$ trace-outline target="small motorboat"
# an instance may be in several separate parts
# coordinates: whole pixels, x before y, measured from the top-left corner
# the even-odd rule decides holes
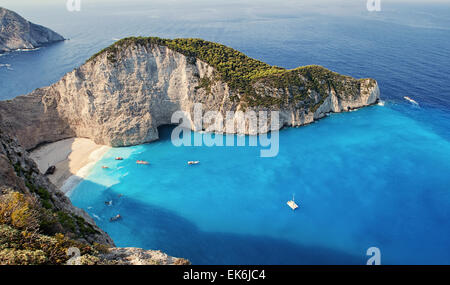
[[[150,163],[146,161],[138,160],[135,162],[138,164],[145,165],[149,165]]]
[[[415,100],[407,96],[405,96],[404,99],[416,105],[419,105]]]
[[[295,197],[293,194],[293,199],[287,202],[287,204],[291,209],[295,211],[295,210],[299,208],[299,207],[295,202]]]
[[[122,219],[121,215],[119,214],[115,216],[110,218],[110,222],[114,222],[119,220]]]
[[[115,160],[119,160],[119,161],[123,160],[123,157],[116,157]]]
[[[102,166],[102,169],[109,169],[109,167],[107,166]]]
[[[188,161],[188,165],[196,165],[200,163],[200,161]]]

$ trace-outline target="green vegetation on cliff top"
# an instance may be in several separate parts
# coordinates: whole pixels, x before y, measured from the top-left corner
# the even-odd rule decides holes
[[[227,83],[230,88],[238,94],[243,96],[250,105],[270,105],[288,103],[289,99],[277,98],[259,95],[255,92],[254,83],[262,81],[269,86],[288,90],[294,100],[304,100],[311,89],[326,97],[328,88],[333,86],[338,93],[344,94],[359,88],[360,81],[331,71],[321,66],[313,65],[301,67],[290,70],[268,64],[247,56],[243,53],[227,46],[220,44],[199,39],[188,38],[184,39],[165,39],[154,37],[131,37],[120,40],[92,56],[89,61],[106,52],[108,60],[113,63],[117,62],[117,52],[127,47],[139,45],[143,46],[154,45],[165,46],[186,56],[193,64],[198,59],[214,67],[223,82]],[[208,86],[204,86],[207,82],[203,81],[201,86],[208,90]],[[347,83],[351,84],[350,88]]]

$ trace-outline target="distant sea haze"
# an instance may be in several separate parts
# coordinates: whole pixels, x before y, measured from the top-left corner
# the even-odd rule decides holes
[[[72,202],[91,214],[99,226],[111,235],[117,245],[161,250],[172,256],[184,257],[196,264],[366,264],[367,248],[374,247],[381,249],[381,264],[450,264],[450,193],[450,82],[447,70],[450,65],[450,10],[448,4],[395,4],[382,2],[382,11],[369,13],[365,8],[365,1],[349,10],[332,6],[308,9],[309,5],[283,3],[259,5],[255,2],[222,4],[180,5],[153,4],[140,1],[123,4],[116,2],[82,3],[81,12],[69,12],[59,5],[26,7],[9,0],[5,7],[16,11],[29,20],[51,28],[70,40],[33,51],[8,53],[0,57],[0,99],[9,99],[53,83],[101,49],[126,36],[194,37],[223,43],[262,61],[287,68],[317,63],[339,73],[361,78],[371,77],[378,81],[384,106],[378,105],[349,113],[335,114],[309,126],[281,131],[279,155],[273,158],[261,158],[257,147],[174,147],[170,140],[170,128],[161,129],[163,139],[151,144],[110,150],[93,168],[90,174],[70,195]],[[294,195],[300,208],[294,212],[285,204]],[[108,219],[119,213],[124,219],[112,224]],[[151,166],[136,165],[135,160],[148,160]],[[186,161],[201,160],[199,165],[189,167]],[[418,106],[405,100],[405,95],[419,102]],[[101,165],[109,165],[109,171],[102,170]],[[114,161],[117,156],[123,157],[124,161]],[[113,200],[111,207],[104,203]]]

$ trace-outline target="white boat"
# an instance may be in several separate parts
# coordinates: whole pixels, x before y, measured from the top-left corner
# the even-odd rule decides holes
[[[196,165],[200,163],[200,161],[188,161],[188,165]]]
[[[299,207],[295,202],[295,197],[293,194],[293,198],[292,200],[287,202],[287,205],[293,210],[295,210],[299,208]]]
[[[419,105],[416,101],[411,98],[407,96],[404,96],[404,99],[416,105]]]

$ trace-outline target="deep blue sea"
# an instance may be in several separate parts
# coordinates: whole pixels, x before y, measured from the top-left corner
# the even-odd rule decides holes
[[[303,4],[299,1],[179,1],[114,1],[82,2],[82,12],[67,12],[64,3],[42,4],[8,0],[2,5],[18,12],[30,20],[52,28],[70,40],[32,51],[11,53],[0,56],[0,99],[9,99],[55,82],[67,72],[80,65],[94,53],[124,36],[196,37],[223,43],[271,64],[289,68],[310,64],[319,64],[338,72],[357,77],[372,77],[378,80],[384,106],[376,105],[353,112],[334,115],[308,126],[280,131],[280,154],[273,158],[260,158],[258,147],[174,147],[170,140],[171,127],[161,128],[162,139],[155,143],[109,151],[80,185],[70,195],[72,202],[92,215],[100,227],[109,233],[118,246],[163,250],[171,255],[188,258],[195,264],[366,264],[366,250],[371,247],[380,248],[382,264],[450,264],[450,4],[405,4],[382,1],[381,12],[368,12],[364,1],[349,1],[338,4]],[[301,208],[294,212],[285,204],[294,195]],[[186,166],[187,160],[200,160],[200,164],[194,167]],[[137,159],[151,161],[149,166],[135,165]],[[419,107],[404,100],[405,95],[419,102]],[[118,214],[124,218],[112,224],[109,218]],[[125,157],[124,161],[114,161],[115,156]],[[112,206],[104,205],[112,199]]]

